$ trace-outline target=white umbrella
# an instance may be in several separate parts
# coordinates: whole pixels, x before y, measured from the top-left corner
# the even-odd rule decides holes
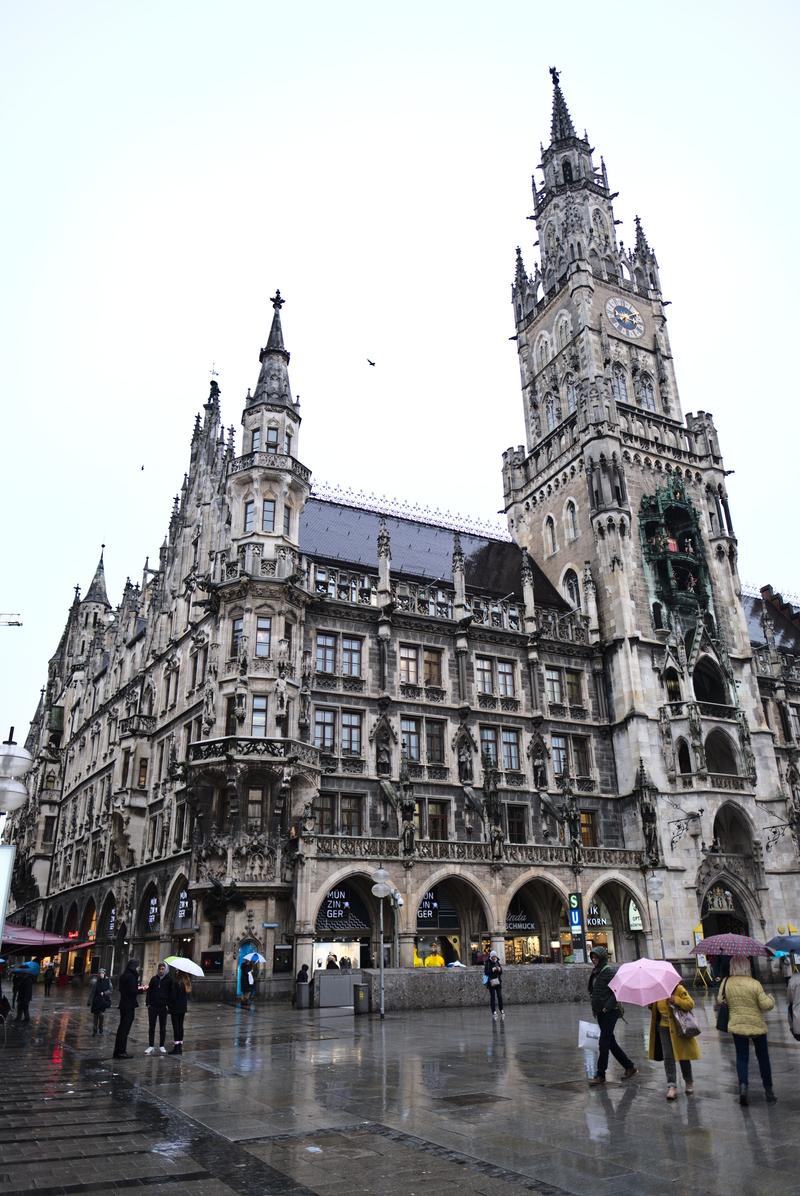
[[[204,971],[199,965],[190,959],[176,956],[166,957],[164,962],[176,970],[184,972],[197,977],[204,977]]]
[[[242,957],[242,962],[246,961],[263,964],[267,963],[267,959],[263,955],[256,951],[253,951]]]

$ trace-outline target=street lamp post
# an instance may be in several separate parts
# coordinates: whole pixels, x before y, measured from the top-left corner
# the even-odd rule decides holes
[[[649,894],[656,906],[657,920],[661,952],[661,958],[666,959],[664,945],[662,925],[660,915],[660,903],[663,899],[665,894],[663,878],[657,875],[654,875],[647,886]]]
[[[384,898],[392,896],[394,890],[389,883],[389,875],[381,864],[373,875],[374,883],[371,890],[372,894],[379,900],[379,1010],[381,1020],[385,1015],[385,988],[384,965]]]

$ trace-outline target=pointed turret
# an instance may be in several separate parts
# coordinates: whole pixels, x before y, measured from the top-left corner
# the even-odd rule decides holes
[[[553,84],[553,103],[551,129],[551,140],[553,144],[566,139],[576,137],[576,133],[559,81],[560,76],[558,70],[554,67],[550,67],[550,73]]]
[[[649,245],[641,223],[640,217],[636,214],[635,219],[636,238],[635,236],[635,253],[644,257],[650,254],[651,250]]]
[[[83,600],[83,604],[87,604],[91,603],[105,606],[110,609],[111,605],[108,599],[106,589],[104,567],[104,550],[105,544],[101,546],[101,555],[93,578]]]
[[[261,351],[259,356],[261,370],[254,394],[247,401],[249,406],[262,402],[277,404],[293,405],[289,381],[288,370],[290,355],[284,346],[280,314],[280,310],[284,302],[278,289],[271,300],[274,313],[267,344]]]

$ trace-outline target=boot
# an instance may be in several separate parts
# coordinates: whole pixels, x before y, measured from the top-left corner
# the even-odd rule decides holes
[[[767,1103],[776,1103],[777,1099],[772,1088],[765,1088],[765,1098]]]
[[[739,1102],[741,1106],[748,1106],[748,1084],[739,1084]]]
[[[174,1055],[182,1055],[182,1043],[176,1043],[172,1046],[174,1047],[169,1051],[169,1054]]]

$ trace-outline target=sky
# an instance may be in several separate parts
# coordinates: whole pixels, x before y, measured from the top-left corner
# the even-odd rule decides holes
[[[796,132],[800,9],[795,3],[682,2],[615,9],[594,3],[358,2],[118,2],[1,0],[0,21],[5,66],[0,77],[1,230],[0,341],[3,393],[2,490],[5,548],[0,611],[22,614],[23,627],[0,626],[0,729],[13,724],[24,737],[77,584],[88,587],[103,543],[110,600],[156,556],[188,461],[192,425],[217,370],[225,423],[239,426],[245,391],[255,383],[272,313],[268,298],[280,287],[292,385],[304,416],[297,454],[317,480],[491,520],[502,506],[501,452],[525,440],[510,295],[516,244],[532,272],[535,258],[530,181],[551,121],[550,65],[557,65],[573,119],[606,161],[626,244],[637,212],[659,259],[683,411],[713,411],[726,464],[743,581],[797,594],[797,387],[793,361],[798,261]]]

